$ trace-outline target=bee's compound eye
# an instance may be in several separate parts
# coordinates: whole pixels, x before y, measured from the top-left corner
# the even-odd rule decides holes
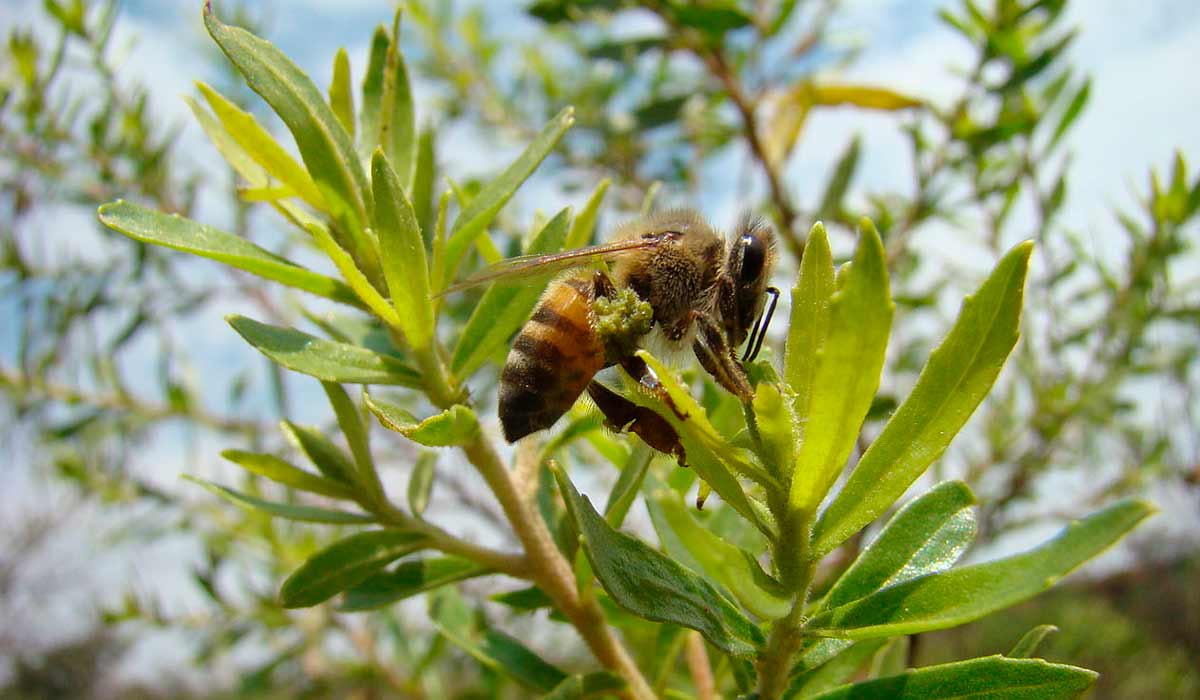
[[[744,234],[739,241],[739,245],[742,249],[742,262],[739,274],[741,283],[751,282],[757,279],[761,274],[766,254],[765,243],[762,237],[751,234]]]

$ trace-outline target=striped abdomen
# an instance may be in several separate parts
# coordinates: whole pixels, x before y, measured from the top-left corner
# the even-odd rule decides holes
[[[604,367],[605,351],[594,329],[594,313],[592,309],[592,284],[585,279],[571,278],[552,282],[543,295],[532,316],[518,335],[508,356],[500,379],[499,398],[499,416],[506,441],[513,442],[533,432],[549,427],[572,406],[598,371]]]

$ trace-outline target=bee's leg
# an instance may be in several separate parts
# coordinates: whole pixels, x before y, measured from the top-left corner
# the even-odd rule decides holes
[[[629,355],[620,358],[619,362],[622,368],[644,388],[652,393],[666,404],[680,420],[688,419],[688,414],[678,408],[651,368],[639,357],[635,355]]]
[[[593,281],[594,297],[604,297],[611,298],[616,295],[616,287],[609,276],[603,270],[597,270],[593,276]]]
[[[588,387],[588,394],[605,416],[609,427],[619,432],[631,432],[637,435],[649,446],[663,453],[673,455],[681,466],[687,467],[685,452],[678,435],[669,422],[650,409],[636,405],[597,381],[592,381]]]
[[[723,387],[744,402],[753,400],[754,392],[743,369],[735,360],[722,330],[710,316],[693,310],[691,317],[698,327],[700,336],[693,342],[693,350],[702,366]]]

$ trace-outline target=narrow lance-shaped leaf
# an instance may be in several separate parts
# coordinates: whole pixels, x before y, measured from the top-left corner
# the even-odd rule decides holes
[[[378,316],[389,326],[399,327],[401,322],[394,308],[380,293],[378,289],[367,273],[362,270],[358,262],[334,237],[330,229],[319,222],[313,221],[302,222],[303,227],[309,232],[318,248],[330,259],[365,307]]]
[[[871,659],[885,644],[887,640],[879,639],[848,643],[848,647],[829,660],[818,666],[802,672],[793,678],[783,696],[785,700],[796,698],[808,698],[845,683],[849,679]]]
[[[266,169],[261,166],[217,118],[192,97],[185,95],[184,100],[205,133],[227,163],[253,188],[266,188],[270,182],[270,177]]]
[[[814,104],[833,106],[847,104],[866,109],[891,111],[917,107],[923,104],[921,100],[885,88],[873,86],[841,84],[818,84],[810,86],[810,95]]]
[[[436,174],[435,144],[436,134],[434,128],[426,126],[419,134],[416,160],[411,189],[411,202],[426,246],[432,250],[432,246],[435,224],[433,208],[433,191]],[[437,270],[437,261],[432,261],[434,270]]]
[[[362,532],[338,541],[313,555],[283,583],[280,592],[281,603],[288,608],[311,607],[361,583],[393,561],[423,548],[427,543],[426,537],[419,533],[389,529]]]
[[[726,588],[744,606],[761,619],[776,619],[785,616],[791,608],[791,601],[780,584],[772,579],[763,571],[752,555],[725,541],[698,522],[674,492],[664,490],[655,494],[654,499],[665,519],[677,536],[706,574]]]
[[[245,508],[262,512],[270,516],[305,522],[340,525],[369,523],[375,521],[373,516],[307,505],[275,502],[249,495],[224,486],[201,479],[184,476],[188,480],[198,484],[216,495],[230,502]]]
[[[398,360],[355,345],[326,340],[295,330],[261,323],[242,316],[232,315],[225,319],[245,340],[273,361],[287,368],[325,381],[366,384],[381,384],[419,387],[421,383],[416,371]]]
[[[410,346],[416,349],[427,349],[433,338],[434,320],[424,243],[415,214],[400,182],[382,151],[375,151],[372,162],[372,179],[376,205],[374,210],[375,230],[379,240],[382,267],[401,330]]]
[[[761,483],[774,484],[774,478],[742,456],[745,452],[728,444],[709,421],[703,408],[683,385],[673,371],[648,352],[640,349],[637,354],[655,374],[675,406],[686,418],[682,420],[659,400],[636,391],[625,396],[637,404],[653,408],[672,425],[685,449],[688,466],[716,492],[728,504],[768,537],[776,536],[776,526],[769,512],[761,503],[747,495],[738,480],[738,475],[750,477]]]
[[[620,476],[610,492],[609,497],[604,509],[604,517],[612,527],[619,528],[640,491],[655,454],[654,450],[644,444],[639,444],[634,449],[633,453],[622,468]]]
[[[895,515],[880,534],[833,586],[822,603],[822,608],[833,608],[860,598],[884,587],[926,574],[947,569],[955,563],[972,543],[976,530],[973,508],[974,496],[964,482],[952,481],[941,484],[908,504]]]
[[[841,213],[843,201],[858,164],[861,144],[860,138],[856,135],[840,157],[830,177],[815,216],[822,220],[835,218]]]
[[[210,2],[206,2],[203,14],[205,25],[210,35],[243,76],[249,86],[269,104],[291,131],[308,171],[316,182],[334,219],[347,222],[359,256],[374,256],[365,230],[371,202],[367,179],[349,136],[311,79],[275,46],[243,29],[223,24],[213,14]]]
[[[226,450],[221,453],[222,457],[257,475],[295,489],[312,492],[332,498],[344,499],[353,498],[353,491],[343,483],[307,472],[274,455],[254,453],[240,450]]]
[[[355,464],[358,483],[365,487],[378,502],[385,500],[370,448],[367,428],[362,419],[362,415],[341,384],[322,380],[322,386],[333,409],[339,426],[349,446]]]
[[[384,90],[384,76],[390,39],[386,27],[380,23],[374,33],[368,57],[368,63],[362,85],[362,106],[360,114],[360,124],[358,132],[359,152],[364,159],[368,158],[380,145],[378,138],[380,130],[380,114],[382,97]]]
[[[528,688],[541,692],[548,692],[567,678],[567,674],[545,661],[517,640],[501,632],[489,629],[481,631],[475,630],[470,612],[456,592],[451,587],[440,590],[434,599],[431,611],[431,618],[439,632],[482,664],[521,683]]]
[[[430,500],[437,461],[437,454],[432,451],[422,451],[417,460],[410,475],[407,488],[407,499],[410,510],[416,518],[421,518]]]
[[[814,700],[943,700],[987,698],[991,700],[1067,700],[1075,698],[1093,684],[1098,674],[1085,669],[1030,659],[1009,659],[999,656],[993,656],[911,670],[903,674],[847,685],[813,696]]]
[[[832,255],[824,226],[819,222],[812,227],[807,240],[796,284],[791,293],[791,313],[785,351],[784,378],[791,391],[794,417],[798,425],[805,425],[809,413],[815,372],[820,351],[824,344],[829,331],[831,302],[835,287],[835,281]]]
[[[100,206],[98,213],[101,223],[133,239],[178,250],[214,260],[259,276],[339,302],[363,308],[363,304],[344,283],[309,270],[274,254],[240,237],[176,215],[170,215],[121,200]]]
[[[525,323],[542,293],[542,286],[523,279],[515,283],[497,282],[488,288],[472,313],[454,349],[450,366],[457,376],[465,377],[470,375],[505,346],[516,331]],[[571,209],[565,208],[559,212],[536,233],[525,252],[529,254],[549,253],[561,250],[567,234],[571,217]]]
[[[1024,635],[1007,655],[1010,658],[1031,658],[1045,637],[1054,632],[1058,631],[1057,627],[1053,625],[1038,625]]]
[[[295,448],[304,453],[319,471],[328,478],[346,484],[355,484],[355,467],[350,457],[344,451],[316,429],[303,426],[285,420],[280,423],[281,432]]]
[[[338,610],[347,611],[359,611],[379,608],[455,582],[488,574],[488,569],[469,560],[453,557],[438,557],[402,562],[393,570],[379,572],[346,591]]]
[[[627,684],[622,678],[606,671],[600,671],[581,675],[573,675],[565,679],[548,693],[542,696],[540,700],[585,700],[589,698],[619,695],[621,691],[625,689]]]
[[[465,405],[457,404],[442,412],[424,420],[417,419],[404,409],[394,404],[376,398],[364,393],[364,399],[368,408],[386,428],[400,433],[417,443],[430,447],[443,447],[465,445],[474,440],[479,432],[478,420],[473,411]]]
[[[764,641],[763,634],[708,582],[640,541],[611,528],[588,501],[580,495],[563,472],[556,468],[554,473],[571,515],[579,532],[597,578],[613,600],[630,612],[646,619],[677,624],[699,631],[715,646],[734,656],[752,657]]]
[[[477,236],[483,233],[501,207],[508,201],[516,190],[550,152],[574,121],[573,108],[567,107],[548,123],[524,152],[502,173],[483,188],[459,214],[451,228],[445,251],[445,279],[453,279],[456,270]]]
[[[572,223],[564,245],[564,249],[571,250],[589,245],[593,236],[600,206],[611,183],[611,179],[605,178],[598,184],[596,188]]]
[[[406,191],[411,184],[416,157],[417,144],[414,103],[407,68],[399,45],[400,9],[395,15],[391,40],[387,53],[384,77],[384,90],[381,102],[379,142],[398,175],[401,186]]]
[[[329,91],[330,103],[335,115],[353,141],[356,129],[349,57],[344,48],[340,48],[335,56],[333,73]]]
[[[1016,246],[1004,257],[978,291],[964,301],[957,320],[939,347],[932,352],[909,397],[902,403],[856,465],[845,486],[822,515],[814,530],[815,556],[823,556],[888,509],[945,449],[990,389],[1018,337],[1024,281],[1032,245],[1028,242]]]
[[[865,597],[817,615],[809,621],[808,627],[817,634],[855,639],[886,637],[948,628],[974,620],[1027,599],[1048,588],[1069,572],[1110,546],[1154,511],[1152,507],[1141,501],[1127,500],[1119,502],[1070,525],[1058,537],[1031,551],[994,561],[921,576],[883,589]]]
[[[862,219],[858,246],[852,262],[839,273],[838,288],[832,299],[828,335],[819,351],[812,377],[812,391],[809,408],[802,419],[803,431],[792,476],[789,503],[791,510],[812,513],[841,472],[857,440],[860,429],[879,385],[893,313],[884,248],[877,232],[869,220]]]
[[[296,162],[283,146],[278,143],[253,115],[245,111],[203,82],[197,82],[196,85],[225,130],[251,158],[275,178],[311,206],[319,210],[325,210],[325,201],[314,181],[300,164]]]

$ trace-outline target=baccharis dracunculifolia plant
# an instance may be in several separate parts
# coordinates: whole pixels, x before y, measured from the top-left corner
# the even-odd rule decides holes
[[[906,636],[966,623],[1033,596],[1118,540],[1154,509],[1136,499],[1115,503],[1076,522],[1036,549],[985,563],[954,566],[975,537],[972,491],[962,481],[943,482],[894,511],[875,539],[832,584],[814,592],[817,563],[891,509],[946,448],[992,386],[1016,342],[1031,243],[1012,248],[962,307],[950,332],[932,352],[916,384],[860,458],[837,494],[826,498],[848,463],[880,381],[893,313],[885,250],[871,222],[863,219],[853,258],[836,270],[823,226],[812,226],[792,292],[791,316],[782,364],[762,359],[748,369],[757,383],[754,403],[740,408],[727,394],[702,407],[676,373],[643,350],[638,355],[658,374],[676,410],[627,383],[626,398],[659,412],[680,436],[690,469],[680,469],[641,446],[631,451],[602,510],[575,489],[570,460],[551,460],[568,441],[601,429],[594,411],[579,405],[563,420],[570,425],[540,449],[517,449],[516,465],[506,464],[479,412],[463,385],[482,367],[497,360],[538,301],[538,285],[491,285],[463,325],[443,314],[440,293],[458,275],[495,216],[573,123],[570,108],[553,118],[510,166],[474,194],[443,195],[431,216],[431,146],[416,127],[410,81],[394,28],[377,30],[357,101],[345,52],[338,53],[328,97],[276,47],[244,30],[223,24],[206,5],[203,17],[210,36],[292,133],[301,163],[252,116],[206,85],[191,106],[206,133],[244,181],[244,195],[272,207],[331,260],[341,278],[325,276],[214,227],[119,200],[99,208],[103,223],[133,238],[213,259],[254,275],[340,303],[384,329],[392,347],[358,344],[346,333],[320,337],[234,315],[228,321],[245,340],[280,366],[321,380],[349,450],[318,432],[285,423],[285,431],[316,469],[304,469],[274,455],[232,450],[224,455],[252,473],[309,495],[279,503],[205,482],[217,495],[272,516],[352,530],[314,554],[281,584],[280,604],[290,608],[320,605],[340,595],[340,610],[367,610],[426,592],[436,630],[482,663],[534,693],[557,698],[616,696],[647,698],[690,690],[669,672],[684,638],[698,631],[717,661],[706,671],[728,690],[765,698],[1073,697],[1093,683],[1092,671],[1030,658],[1046,629],[1036,628],[1006,654],[906,671]],[[361,402],[383,426],[424,447],[457,450],[477,471],[500,504],[522,549],[502,552],[470,541],[425,517],[436,461],[422,458],[412,470],[406,506],[398,505],[382,486],[364,417],[345,385],[362,385]],[[531,588],[501,598],[527,609],[545,607],[577,630],[601,669],[571,673],[538,657],[538,640],[519,641],[482,622],[453,591],[455,582],[488,575],[525,579]],[[524,252],[548,252],[588,241],[604,191],[603,183],[580,216],[564,208],[529,238]],[[655,545],[619,530],[631,504],[643,497],[659,535]],[[720,497],[699,513],[684,499],[697,478]],[[632,646],[656,638],[670,654]],[[389,399],[365,387],[400,387]],[[848,682],[869,665],[867,680]]]

